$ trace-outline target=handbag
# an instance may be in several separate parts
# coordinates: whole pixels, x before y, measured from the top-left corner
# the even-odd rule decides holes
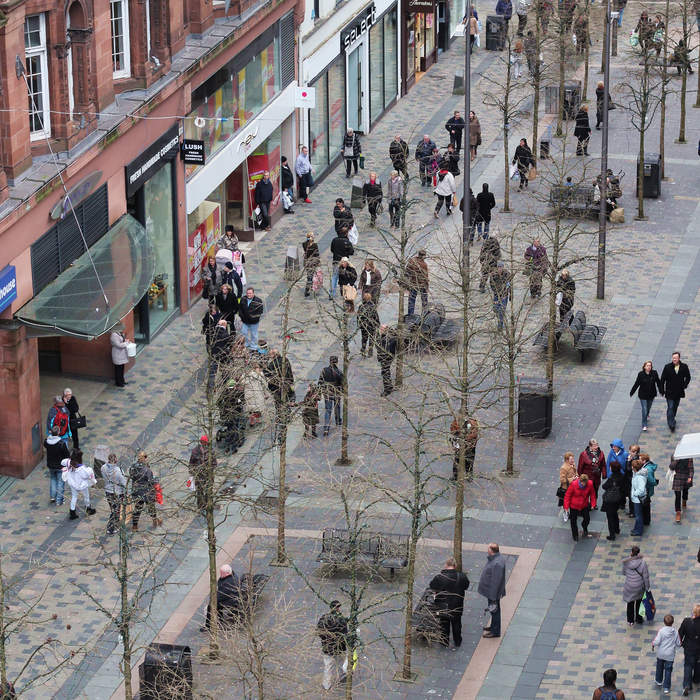
[[[345,146],[343,150],[343,154],[344,158],[354,158],[354,148],[351,144],[351,146]]]
[[[163,505],[163,495],[161,486],[158,482],[154,486],[155,498],[155,502],[159,504],[159,505]]]
[[[641,602],[639,611],[640,615],[644,615],[649,622],[653,621],[655,616],[656,608],[654,599],[651,590],[646,591]]]
[[[323,286],[323,273],[321,269],[317,268],[314,272],[312,280],[312,288],[315,293]]]
[[[353,225],[349,230],[347,235],[348,239],[353,246],[357,245],[359,238],[359,232],[355,223]]]
[[[556,494],[557,498],[563,499],[565,497],[566,493],[566,489],[565,489],[561,486],[560,485],[557,489]]]
[[[630,36],[630,44],[633,48],[634,47],[638,46],[639,42],[639,36],[637,32],[632,32]]]
[[[480,35],[478,32],[476,35],[475,42],[474,42],[476,47],[479,48],[480,48],[481,45],[480,40]]]
[[[357,296],[357,290],[354,286],[350,285],[345,285],[343,288],[343,296],[346,301],[354,301]]]
[[[76,413],[75,422],[75,427],[78,428],[83,428],[87,427],[87,420],[86,416],[79,414],[81,413]]]
[[[458,200],[457,195],[453,193],[452,200],[452,206],[454,207],[458,206]]]
[[[537,175],[537,168],[533,166],[529,170],[527,176],[529,181],[536,179]]]
[[[510,169],[510,179],[516,179],[518,176],[518,169],[516,164],[511,164]]]

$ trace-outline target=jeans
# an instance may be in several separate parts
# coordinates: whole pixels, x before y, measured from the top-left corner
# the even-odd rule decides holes
[[[78,490],[71,487],[71,493],[70,510],[75,511],[76,509],[78,499],[78,495],[81,494],[83,498],[86,509],[90,507],[90,499],[89,488],[86,488]]]
[[[55,501],[57,505],[63,505],[65,484],[62,478],[62,470],[58,470],[49,470],[50,484],[50,499]]]
[[[441,637],[440,641],[443,646],[449,646],[450,629],[451,629],[455,647],[460,647],[462,642],[461,625],[461,612],[453,613],[448,616],[440,616],[439,621],[441,629]]]
[[[700,653],[685,650],[684,657],[684,664],[683,685],[684,689],[691,689],[694,682],[698,686],[700,683]]]
[[[241,332],[245,340],[245,345],[247,348],[256,350],[259,349],[258,342],[258,323],[250,324],[242,323]]]
[[[475,226],[476,224],[476,230],[478,235],[481,236],[482,232],[482,223],[483,225],[483,238],[484,240],[488,239],[489,235],[490,225],[490,220],[488,221],[477,220]]]
[[[429,164],[419,161],[419,173],[422,187],[430,183],[431,177],[428,171]]]
[[[655,678],[657,684],[659,685],[663,684],[663,690],[670,690],[671,686],[671,676],[674,662],[657,658]]]
[[[257,204],[261,211],[262,223],[262,228],[269,228],[271,223],[269,215],[269,202],[262,202]]]
[[[498,295],[494,295],[493,300],[493,308],[498,320],[498,328],[502,329],[504,325],[505,314],[507,306],[508,301],[508,297],[502,298]]]
[[[414,314],[415,309],[415,305],[418,292],[419,291],[415,289],[411,289],[409,292],[408,301],[408,314],[410,315]],[[422,306],[422,311],[425,311],[428,304],[428,296],[427,289],[421,287],[420,291]]]
[[[393,198],[389,200],[388,209],[392,227],[400,228],[400,211],[401,199],[397,198]]]
[[[639,614],[639,608],[641,604],[641,597],[640,599],[628,602],[627,603],[627,622],[631,624],[632,623],[636,622],[639,624],[644,624],[644,619]]]
[[[632,529],[631,534],[638,535],[642,535],[644,527],[643,522],[643,504],[640,502],[633,502],[633,507],[634,511],[635,519],[634,525]]]
[[[648,416],[651,410],[653,399],[640,399],[641,408],[642,414],[642,426],[647,428],[648,422]]]
[[[338,665],[342,659],[343,660],[342,667],[343,676],[346,674],[348,665],[346,651],[342,655],[334,656],[323,654],[324,669],[323,674],[323,686],[325,690],[330,690],[337,674]]]
[[[495,610],[491,614],[491,621],[489,629],[494,636],[500,636],[501,632],[501,617],[500,600],[490,600],[489,598],[488,602],[489,606],[495,606]]]
[[[675,498],[675,512],[681,511],[681,495],[683,501],[686,502],[688,498],[688,488],[686,487],[681,490],[674,492]]]
[[[341,425],[342,423],[340,408],[340,398],[325,398],[324,401],[325,410],[324,425],[324,430],[328,431],[330,424],[330,419],[332,414],[335,413],[335,421],[336,425]]]
[[[620,8],[618,18],[618,27],[622,27],[623,14],[624,8]]]
[[[667,418],[667,422],[670,429],[675,430],[676,424],[676,415],[680,401],[680,398],[672,399],[667,397],[667,412],[666,414]]]
[[[332,299],[335,295],[338,284],[338,275],[339,261],[337,262],[333,262],[333,266],[331,278],[331,287],[330,296]]]
[[[577,541],[579,534],[577,520],[580,514],[582,517],[582,527],[584,536],[588,534],[588,526],[590,522],[590,508],[587,507],[581,510],[570,508],[569,513],[569,520],[573,539]]]

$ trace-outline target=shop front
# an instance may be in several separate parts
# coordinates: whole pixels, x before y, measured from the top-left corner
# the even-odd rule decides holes
[[[304,75],[309,77],[309,85],[316,88],[316,108],[310,111],[308,119],[310,157],[317,177],[323,174],[339,157],[344,134],[347,127],[365,134],[398,97],[398,19],[396,3],[377,2],[364,7],[353,20],[337,33],[318,51],[304,61]]]
[[[431,0],[406,0],[402,24],[405,50],[402,55],[402,94],[406,93],[423,75],[436,60],[438,51],[437,34],[438,25],[436,4]]]
[[[178,246],[176,164],[179,151],[179,128],[175,124],[171,129],[125,167],[127,207],[127,212],[144,226],[153,247],[155,259],[155,271],[147,292],[134,307],[134,338],[137,344],[148,344],[179,310],[178,259]]]

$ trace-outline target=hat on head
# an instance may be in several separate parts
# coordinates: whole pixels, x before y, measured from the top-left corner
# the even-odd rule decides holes
[[[203,443],[209,443],[209,437],[206,435],[202,435],[200,438],[200,442]]]
[[[229,261],[225,263],[225,267],[230,270],[233,270],[233,266],[232,262]]]

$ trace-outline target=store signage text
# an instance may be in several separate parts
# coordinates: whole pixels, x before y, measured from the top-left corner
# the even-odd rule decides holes
[[[242,148],[248,148],[252,142],[257,136],[259,130],[257,126],[252,130],[243,138],[241,140],[238,145],[238,151]]]
[[[70,210],[70,204],[75,207],[93,191],[100,181],[102,177],[102,171],[95,171],[84,178],[68,190],[66,194],[61,198],[51,210],[49,214],[51,220],[63,220]]]
[[[8,307],[17,297],[16,272],[14,265],[8,265],[0,273],[0,311],[2,311]]]
[[[179,151],[179,132],[176,124],[159,140],[144,150],[140,156],[125,167],[127,198],[133,194],[169,160],[176,157]]]
[[[433,0],[407,0],[405,7],[405,12],[409,14],[412,13],[432,13],[435,9],[435,5]]]
[[[341,51],[345,51],[351,45],[361,36],[367,32],[376,23],[376,8],[373,3],[365,9],[351,24],[341,31],[340,38]]]
[[[189,164],[204,165],[205,163],[205,158],[204,141],[200,140],[184,139],[181,148],[181,157],[184,162]]]

